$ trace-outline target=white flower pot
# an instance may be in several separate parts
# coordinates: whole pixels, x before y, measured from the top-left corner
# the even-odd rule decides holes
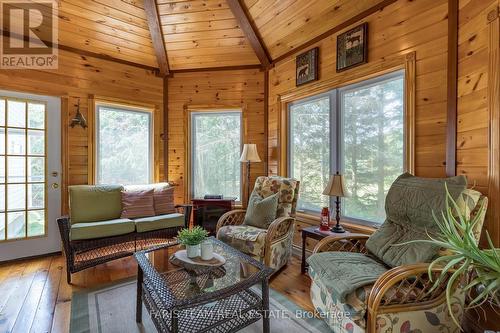
[[[213,257],[213,243],[210,241],[206,241],[201,244],[201,256],[202,260],[211,260]]]
[[[186,250],[188,259],[189,258],[194,258],[200,256],[200,244],[196,245],[186,245]]]

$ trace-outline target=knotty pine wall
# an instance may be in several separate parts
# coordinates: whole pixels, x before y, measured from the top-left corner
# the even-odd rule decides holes
[[[355,24],[368,21],[368,63],[381,60],[389,57],[414,51],[416,56],[415,149],[415,174],[424,177],[445,177],[447,87],[448,0],[399,0],[380,11]],[[484,193],[488,192],[487,170],[488,152],[487,111],[485,103],[485,93],[487,57],[484,47],[488,37],[485,31],[486,18],[485,14],[498,0],[460,0],[459,92],[458,139],[457,173],[467,174],[468,182]],[[319,82],[295,88],[295,55],[281,61],[269,72],[269,122],[268,151],[269,159],[268,174],[279,174],[279,96],[286,95],[336,77],[336,34],[320,41],[311,47],[319,46]],[[300,228],[310,225],[311,221],[299,219],[294,244],[300,245]],[[358,69],[354,68],[350,70],[354,76]]]
[[[169,180],[179,184],[175,192],[175,198],[178,203],[187,201],[186,165],[187,151],[187,131],[188,121],[185,110],[191,108],[204,108],[223,109],[239,107],[243,110],[243,124],[244,130],[243,143],[256,143],[262,162],[251,164],[251,184],[255,183],[255,177],[266,174],[265,160],[266,156],[266,142],[264,104],[264,72],[257,69],[249,70],[215,71],[176,74],[168,80],[169,137]],[[242,189],[246,189],[245,184]]]
[[[94,139],[89,137],[89,128],[85,129],[78,127],[73,128],[69,127],[70,120],[74,117],[78,100],[80,98],[80,110],[86,118],[90,120],[88,100],[90,94],[103,98],[122,99],[127,101],[155,105],[159,113],[155,118],[160,119],[160,125],[163,105],[163,90],[162,79],[156,77],[153,72],[142,69],[95,58],[87,57],[64,51],[59,50],[59,69],[47,71],[35,70],[0,70],[0,89],[62,97],[62,122],[63,144],[66,143],[66,149],[63,148],[63,171],[65,182],[62,187],[63,193],[67,193],[67,185],[88,184],[88,176],[91,169],[88,160],[89,152],[88,148]],[[67,210],[67,200],[63,199],[63,210]],[[159,137],[162,128],[154,135]],[[162,180],[163,174],[158,177]],[[94,126],[90,122],[89,127]],[[162,146],[159,155],[161,157]]]

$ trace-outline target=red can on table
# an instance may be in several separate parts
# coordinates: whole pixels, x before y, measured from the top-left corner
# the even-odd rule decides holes
[[[330,215],[328,207],[323,207],[321,213],[321,217],[320,230],[323,231],[327,231],[330,229],[329,226]]]

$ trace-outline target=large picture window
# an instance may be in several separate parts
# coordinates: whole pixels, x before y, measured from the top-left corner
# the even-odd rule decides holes
[[[153,181],[153,160],[152,137],[153,126],[152,113],[150,111],[111,105],[96,104],[96,184],[146,184]]]
[[[191,163],[192,197],[199,198],[207,194],[223,195],[226,197],[234,197],[238,202],[241,197],[241,164],[239,160],[241,148],[241,112],[237,111],[215,111],[191,112]]]
[[[405,153],[404,146],[404,72],[399,71],[393,73],[352,85],[330,91],[325,94],[289,104],[289,159],[289,174],[301,181],[301,194],[298,205],[299,210],[317,212],[325,205],[333,208],[332,199],[321,194],[328,180],[329,175],[339,171],[344,175],[350,196],[342,199],[343,216],[352,219],[381,223],[385,218],[385,197],[391,184],[404,170]]]

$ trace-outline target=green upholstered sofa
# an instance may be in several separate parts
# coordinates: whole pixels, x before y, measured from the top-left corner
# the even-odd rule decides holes
[[[467,188],[465,176],[454,177],[443,179],[426,179],[403,174],[393,184],[387,195],[385,208],[387,217],[383,225],[371,236],[328,236],[318,243],[309,259],[309,275],[312,281],[310,293],[312,302],[316,310],[321,313],[333,332],[363,333],[416,332],[457,332],[461,331],[453,322],[447,308],[444,289],[449,276],[442,280],[437,289],[431,290],[440,271],[436,265],[428,275],[429,262],[440,254],[440,249],[423,243],[406,243],[409,241],[428,238],[426,233],[435,236],[439,232],[432,216],[433,211],[438,214],[445,209],[445,181],[453,198],[457,200],[461,211],[468,216],[478,216],[480,223],[476,223],[475,235],[478,240],[486,211],[487,199],[478,192]],[[457,287],[453,297],[452,310],[457,317],[461,317],[464,303],[464,292]]]
[[[125,187],[118,185],[80,185],[69,187],[69,197],[70,215],[59,218],[58,223],[67,263],[67,282],[71,283],[71,274],[96,265],[112,260],[131,255],[136,251],[173,241],[178,231],[188,224],[191,209],[189,205],[176,206],[177,213],[131,219],[121,218],[122,210],[122,192]],[[147,185],[152,188],[156,185]]]

